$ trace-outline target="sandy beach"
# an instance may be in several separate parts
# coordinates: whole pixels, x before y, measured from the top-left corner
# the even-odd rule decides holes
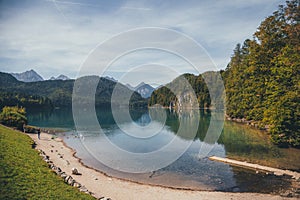
[[[178,199],[199,200],[210,200],[219,199],[226,200],[241,199],[245,200],[262,199],[270,200],[289,199],[293,199],[268,194],[246,193],[234,193],[199,191],[179,190],[157,186],[153,186],[131,182],[109,177],[93,169],[87,167],[82,164],[79,159],[74,156],[75,152],[64,144],[61,138],[51,139],[52,135],[43,132],[39,141],[36,134],[28,134],[37,144],[36,148],[44,151],[49,156],[51,161],[58,167],[71,176],[72,168],[77,168],[82,175],[72,175],[75,180],[85,186],[97,198],[104,197],[108,197],[114,200],[150,200],[157,199],[174,200]]]

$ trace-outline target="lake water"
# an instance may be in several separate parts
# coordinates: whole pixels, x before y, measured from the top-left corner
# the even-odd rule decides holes
[[[290,187],[290,180],[285,177],[277,177],[268,174],[231,166],[227,164],[209,160],[207,157],[212,155],[231,158],[291,170],[300,171],[300,151],[296,149],[280,149],[270,143],[268,134],[233,122],[225,121],[223,131],[216,141],[207,142],[205,138],[211,118],[218,113],[206,111],[196,112],[197,116],[191,111],[181,113],[165,110],[166,123],[161,124],[153,119],[162,113],[145,110],[130,110],[131,120],[123,121],[122,124],[116,124],[112,112],[107,109],[97,109],[97,117],[102,129],[101,133],[97,132],[75,132],[72,110],[68,109],[58,109],[51,111],[28,111],[27,115],[30,125],[65,130],[61,135],[67,145],[75,149],[79,158],[87,165],[112,176],[137,182],[176,188],[184,188],[198,190],[211,190],[241,192],[279,193]],[[106,166],[111,164],[131,166],[122,155],[113,155],[107,145],[107,141],[123,150],[138,154],[152,152],[162,148],[173,140],[177,142],[172,148],[172,153],[181,152],[183,153],[176,161],[161,169],[146,173],[135,173],[121,172]],[[140,127],[140,138],[133,137],[124,130],[132,130]],[[199,159],[199,151],[204,146],[210,151],[206,157]],[[191,131],[191,124],[195,124],[195,118],[198,122],[195,136]],[[159,133],[150,137],[143,137],[153,130],[158,128]],[[190,145],[184,152],[181,147],[187,144]],[[180,123],[184,123],[185,127],[181,127]],[[183,133],[178,134],[180,128]],[[99,162],[104,158],[104,162]]]

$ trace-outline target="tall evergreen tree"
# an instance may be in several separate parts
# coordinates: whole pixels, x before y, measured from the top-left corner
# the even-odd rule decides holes
[[[285,6],[279,6],[279,9],[261,23],[252,40],[246,40],[242,47],[238,44],[236,48],[229,64],[224,73],[227,101],[227,112],[229,116],[240,118],[245,118],[258,121],[265,125],[269,125],[273,142],[277,144],[284,145],[300,146],[300,43],[300,6],[297,0],[287,1]]]

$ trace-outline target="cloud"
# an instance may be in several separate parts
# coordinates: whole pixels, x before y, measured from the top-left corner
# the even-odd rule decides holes
[[[99,44],[119,33],[127,30],[142,27],[159,27],[170,28],[188,35],[194,39],[204,47],[217,65],[218,69],[226,67],[235,44],[251,37],[261,21],[275,10],[279,4],[283,4],[285,0],[267,0],[263,1],[257,0],[241,1],[237,0],[225,1],[221,0],[211,1],[182,1],[174,3],[173,1],[133,1],[129,0],[111,1],[74,1],[47,0],[43,1],[2,1],[0,7],[0,71],[20,72],[33,68],[46,78],[60,74],[65,74],[72,77],[76,76],[80,66],[85,60],[90,52]],[[150,63],[153,58],[144,52],[120,61],[119,66],[125,66],[131,64],[140,65],[144,63]],[[165,54],[155,56],[155,63],[169,64],[180,67],[180,72],[190,71],[188,66]],[[118,44],[125,47],[137,39],[132,37]],[[172,46],[177,42],[183,50],[190,51],[180,41],[173,39]],[[103,56],[114,54],[114,49],[109,49]],[[165,40],[166,44],[171,40],[166,36]],[[116,67],[112,71],[116,74]],[[162,36],[157,38],[162,40]]]
[[[145,82],[153,86],[153,87],[157,87],[163,84],[165,84],[169,82],[179,76],[181,73],[175,69],[174,68],[173,66],[165,66],[161,63],[149,63],[147,64],[139,65],[134,67],[129,70],[124,71],[114,70],[108,70],[105,75],[111,76],[112,75],[118,78],[118,80],[124,83],[129,83],[133,86],[137,86],[140,82]]]

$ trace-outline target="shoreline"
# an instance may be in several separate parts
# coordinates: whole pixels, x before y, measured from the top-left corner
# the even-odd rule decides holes
[[[82,159],[77,156],[76,155],[77,152],[72,148],[67,145],[62,139],[61,141],[65,147],[70,149],[73,153],[73,157],[75,157],[82,166],[95,171],[96,172],[101,174],[109,178],[116,179],[121,180],[119,181],[123,181],[130,182],[136,184],[148,186],[159,187],[175,190],[193,191],[201,191],[214,192],[218,192],[216,191],[212,191],[197,189],[188,188],[176,187],[154,184],[140,182],[123,178],[113,176],[106,173],[102,171],[89,166],[85,164],[82,160]]]
[[[26,134],[37,143],[36,149],[41,149],[48,155],[53,163],[67,173],[71,173],[73,167],[77,168],[82,175],[72,175],[75,180],[86,187],[88,191],[92,192],[94,197],[99,198],[104,197],[109,197],[114,200],[117,199],[143,199],[147,200],[154,199],[209,199],[247,199],[252,200],[253,198],[264,199],[294,199],[292,198],[286,198],[278,195],[258,193],[235,193],[229,192],[209,191],[197,190],[186,188],[179,188],[136,182],[134,181],[110,176],[105,173],[84,164],[81,159],[76,156],[76,151],[70,147],[60,138],[51,139],[53,135],[46,133],[41,133],[41,140],[38,140],[36,134]]]

